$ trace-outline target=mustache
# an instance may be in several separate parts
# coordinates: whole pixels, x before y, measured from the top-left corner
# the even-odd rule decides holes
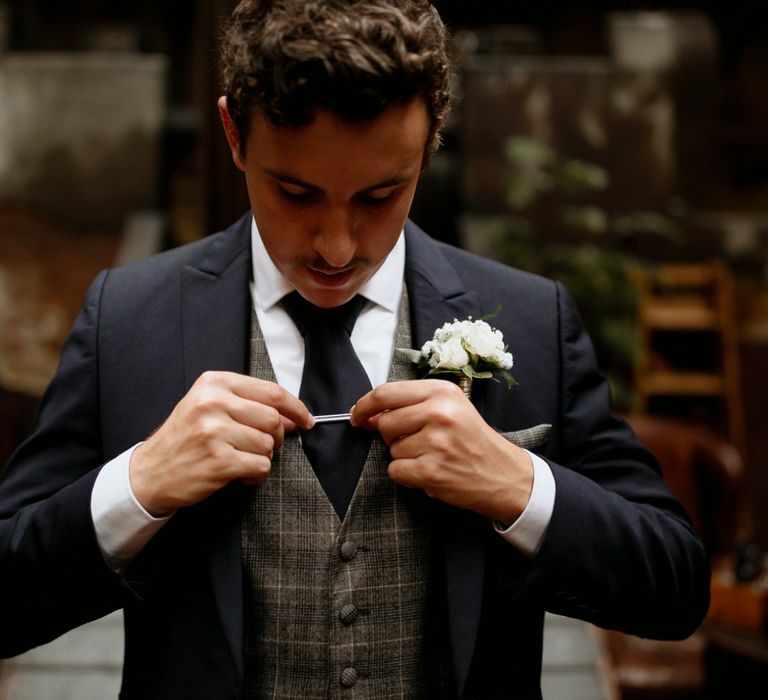
[[[360,256],[353,257],[348,263],[341,267],[333,266],[320,256],[314,257],[305,257],[298,260],[300,265],[322,273],[331,274],[337,274],[346,272],[357,268],[368,267],[368,262],[367,258]]]

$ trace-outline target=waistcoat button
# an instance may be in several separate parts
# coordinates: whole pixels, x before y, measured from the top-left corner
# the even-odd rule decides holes
[[[351,604],[347,604],[342,607],[339,616],[342,622],[346,624],[350,624],[355,621],[358,615],[358,610],[355,605]]]
[[[340,554],[343,559],[347,561],[352,560],[355,556],[357,552],[357,545],[353,542],[349,541],[345,541],[340,548]]]
[[[340,675],[340,682],[342,686],[346,688],[350,688],[354,686],[358,680],[358,676],[357,671],[353,668],[350,667],[343,669]]]

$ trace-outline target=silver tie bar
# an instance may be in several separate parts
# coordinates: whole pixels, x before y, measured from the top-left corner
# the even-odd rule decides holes
[[[342,413],[338,414],[329,414],[314,416],[315,424],[326,423],[349,421],[351,417],[351,413]]]

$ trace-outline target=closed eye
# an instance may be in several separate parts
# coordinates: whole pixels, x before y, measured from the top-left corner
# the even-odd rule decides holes
[[[315,195],[315,191],[311,189],[290,183],[278,183],[278,192],[286,199],[293,202],[303,202],[310,201]]]
[[[373,206],[386,203],[390,199],[391,199],[397,189],[396,187],[387,187],[360,193],[357,198],[364,204]]]

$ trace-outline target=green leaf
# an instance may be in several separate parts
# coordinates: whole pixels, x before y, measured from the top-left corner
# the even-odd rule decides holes
[[[569,207],[564,207],[561,213],[561,219],[566,226],[588,233],[594,236],[604,234],[608,229],[608,217],[606,213],[598,207],[590,206],[571,206]]]
[[[475,379],[488,379],[493,377],[492,372],[488,371],[482,371],[471,365],[466,365],[461,368],[461,372],[466,376]]]
[[[459,376],[463,373],[459,370],[442,368],[431,368],[427,373],[427,375],[447,374],[451,374],[457,376]]]
[[[495,317],[499,314],[502,309],[501,303],[497,303],[496,308],[491,312],[479,318],[478,320],[487,321]]]
[[[508,389],[510,389],[514,386],[518,384],[518,382],[514,378],[507,370],[501,370],[497,373],[505,380]]]
[[[590,192],[603,191],[608,187],[610,179],[606,170],[598,165],[578,159],[563,159],[558,170],[559,182],[564,192],[574,195]]]
[[[421,352],[418,350],[406,348],[396,348],[396,351],[400,353],[407,359],[414,363],[419,364],[423,363],[425,359]]]

